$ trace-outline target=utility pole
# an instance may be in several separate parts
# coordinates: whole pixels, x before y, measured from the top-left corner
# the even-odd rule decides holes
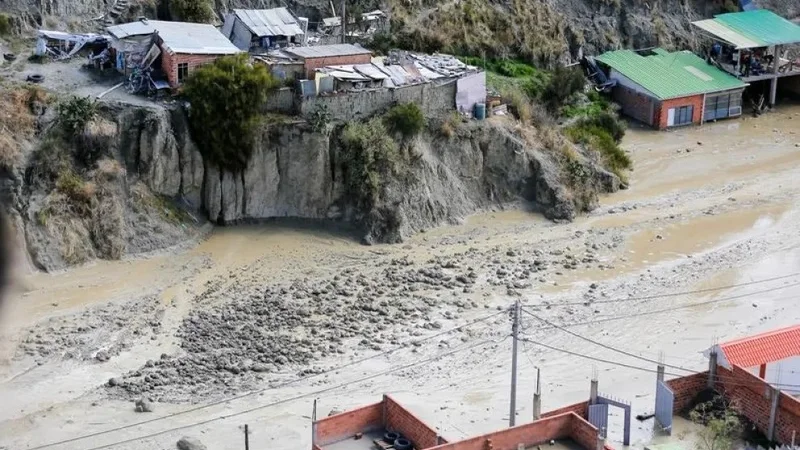
[[[517,372],[518,335],[519,333],[520,312],[521,307],[519,299],[515,302],[514,309],[512,331],[513,342],[512,345],[512,369],[511,380],[510,403],[509,427],[515,426],[516,404]]]
[[[341,9],[341,22],[342,44],[346,43],[346,26],[347,22],[346,11],[346,0],[342,0]]]

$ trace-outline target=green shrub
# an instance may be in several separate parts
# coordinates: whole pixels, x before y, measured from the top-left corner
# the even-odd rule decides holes
[[[530,99],[521,89],[507,88],[502,94],[502,98],[508,105],[511,113],[519,120],[525,123],[529,123],[533,116],[532,104]]]
[[[59,124],[70,137],[75,137],[83,132],[87,124],[95,118],[97,114],[97,105],[95,101],[88,97],[78,97],[74,96],[59,103],[57,107]]]
[[[342,150],[340,156],[340,164],[344,171],[346,188],[349,195],[355,200],[355,204],[363,211],[369,211],[377,204],[382,190],[389,178],[397,173],[397,169],[400,158],[400,151],[395,141],[391,138],[385,125],[380,119],[375,118],[367,122],[350,122],[344,128],[341,135]]]
[[[632,162],[626,153],[619,147],[617,142],[609,131],[597,125],[585,122],[581,122],[565,129],[564,132],[567,137],[576,144],[580,144],[591,150],[596,151],[602,156],[605,167],[618,175],[622,176],[624,170],[629,170],[632,166]]]
[[[560,66],[554,70],[540,97],[552,112],[557,112],[572,95],[583,90],[586,82],[582,70],[576,67],[567,68]]]
[[[169,0],[171,13],[181,21],[186,22],[206,23],[211,22],[214,18],[214,12],[212,4],[209,0]]]
[[[0,36],[5,36],[11,34],[12,28],[11,18],[8,14],[0,13]]]
[[[398,132],[407,138],[414,136],[421,132],[425,125],[425,118],[423,113],[416,103],[406,103],[394,106],[388,111],[384,118],[387,127],[393,132]]]
[[[331,114],[328,109],[326,105],[322,104],[317,104],[315,108],[312,112],[309,118],[309,122],[311,125],[314,132],[321,133],[327,133],[331,120]]]
[[[192,74],[184,85],[184,92],[190,103],[190,127],[193,137],[205,159],[223,169],[234,171],[241,171],[246,167],[252,152],[254,133],[258,126],[261,108],[270,92],[280,85],[280,81],[273,77],[264,65],[251,65],[246,54],[220,58],[212,64],[201,67]]]

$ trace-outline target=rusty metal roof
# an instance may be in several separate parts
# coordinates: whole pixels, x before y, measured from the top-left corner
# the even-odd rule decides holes
[[[746,368],[752,367],[789,358],[795,356],[800,356],[800,324],[790,327],[779,329],[756,335],[720,344],[720,348],[724,354],[725,359],[731,364]]]

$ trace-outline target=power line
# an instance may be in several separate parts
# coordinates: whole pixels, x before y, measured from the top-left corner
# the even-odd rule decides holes
[[[487,339],[475,344],[461,348],[420,360],[398,367],[350,381],[308,393],[294,396],[226,415],[222,415],[201,421],[149,434],[91,448],[86,450],[100,450],[141,440],[156,437],[165,434],[210,423],[216,421],[247,414],[255,411],[281,405],[305,398],[314,396],[350,385],[364,382],[385,375],[404,370],[426,363],[434,361],[461,351],[470,350],[488,343],[494,343],[498,342],[491,339]],[[40,446],[28,450],[35,450],[44,447]]]
[[[342,370],[376,358],[389,355],[403,349],[408,346],[398,346],[393,349],[358,359],[325,371],[293,379],[275,386],[253,391],[201,405],[188,409],[142,421],[109,429],[34,447],[28,450],[36,450],[90,438],[139,426],[175,417],[244,398],[262,393],[271,390],[280,389],[304,381]],[[460,325],[415,341],[417,343],[425,342],[485,321],[507,312],[505,309]]]
[[[727,297],[701,302],[692,303],[655,310],[646,311],[625,315],[603,318],[580,322],[575,322],[561,326],[565,327],[570,327],[595,324],[609,322],[631,318],[653,315],[701,306],[739,299],[761,294],[772,292],[796,286],[800,286],[800,282],[797,282],[781,286],[740,295]],[[774,300],[795,300],[797,297],[784,297]],[[553,327],[545,327],[544,329]]]
[[[637,301],[643,301],[680,296],[706,293],[735,288],[748,286],[766,283],[794,277],[800,275],[800,271],[791,274],[759,280],[709,288],[668,293],[636,297],[630,297],[622,299],[616,299],[592,301],[591,304],[604,304]],[[554,304],[553,306],[573,306],[584,305],[587,301],[580,301],[578,302],[571,302]],[[540,306],[527,304],[522,306]]]
[[[688,372],[694,373],[697,371],[678,366],[667,364],[625,351],[600,342],[571,331],[565,328],[538,316],[523,308],[522,311],[531,316],[551,326],[571,335],[583,340],[613,351],[648,362]]]

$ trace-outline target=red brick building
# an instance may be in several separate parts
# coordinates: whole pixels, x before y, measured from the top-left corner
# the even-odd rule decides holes
[[[742,115],[742,94],[747,85],[742,81],[707,63],[692,53],[684,51],[671,53],[657,48],[645,54],[627,50],[608,52],[596,58],[608,71],[608,78],[617,82],[613,90],[613,99],[622,106],[622,112],[632,118],[659,129],[696,124]]]
[[[108,27],[107,32],[112,38],[112,53],[117,69],[127,74],[137,67],[146,66],[160,69],[160,74],[173,89],[178,88],[197,67],[210,63],[222,56],[230,55],[242,52],[212,25],[206,24],[144,20]]]
[[[315,79],[316,69],[328,66],[342,65],[365,64],[370,63],[372,56],[371,51],[362,47],[350,44],[336,44],[334,45],[324,45],[309,47],[293,47],[282,49],[284,53],[303,62],[305,69],[305,74],[308,79]]]

